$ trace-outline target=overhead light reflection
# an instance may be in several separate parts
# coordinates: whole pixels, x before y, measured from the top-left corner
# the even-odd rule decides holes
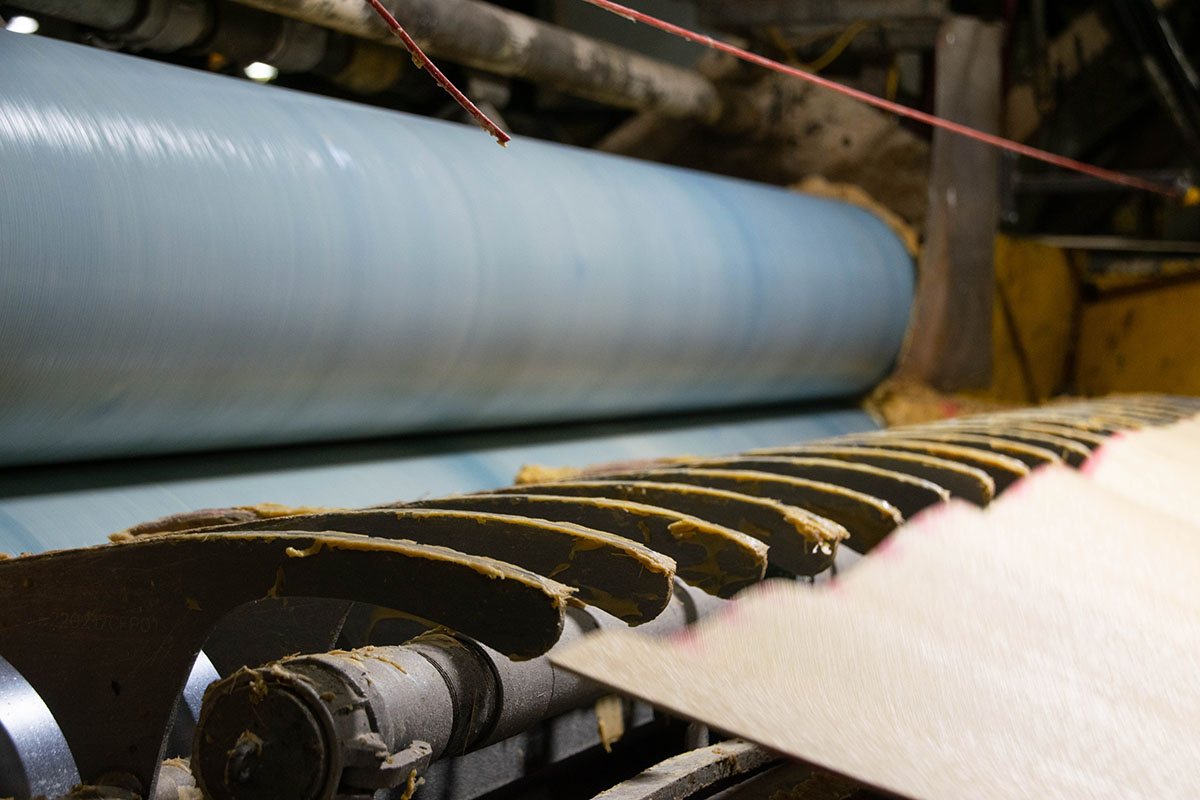
[[[278,71],[274,66],[261,62],[253,62],[244,68],[244,74],[249,78],[258,82],[266,83],[274,79],[278,76]]]
[[[5,26],[8,31],[16,33],[28,34],[32,34],[37,32],[40,26],[37,20],[31,17],[18,15],[10,18]]]

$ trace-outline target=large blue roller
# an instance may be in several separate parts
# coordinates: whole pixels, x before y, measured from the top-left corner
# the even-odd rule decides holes
[[[868,388],[890,365],[901,343],[912,296],[912,265],[901,243],[881,221],[858,208],[765,186],[519,138],[505,151],[476,128],[326,99],[37,37],[0,32],[0,170],[0,462],[9,464],[452,429],[845,396]]]

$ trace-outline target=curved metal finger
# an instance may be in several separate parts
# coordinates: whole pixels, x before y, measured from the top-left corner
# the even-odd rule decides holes
[[[1094,398],[1082,403],[1074,403],[1066,406],[1048,405],[1043,408],[1047,410],[1060,410],[1065,408],[1071,412],[1106,416],[1110,415],[1120,418],[1139,421],[1145,425],[1157,426],[1179,421],[1178,413],[1157,403],[1150,403],[1132,398],[1120,397]]]
[[[687,463],[688,468],[707,468],[757,471],[799,478],[837,485],[878,498],[895,506],[905,518],[939,502],[949,499],[950,491],[927,480],[910,475],[865,464],[821,458],[774,456],[733,456],[721,458],[692,460]]]
[[[1200,398],[1175,395],[1133,394],[1116,396],[1106,399],[1123,406],[1134,405],[1155,410],[1167,416],[1170,421],[1179,421],[1196,415],[1200,410]]]
[[[327,511],[332,509],[309,507],[294,507],[273,503],[262,503],[257,505],[201,509],[164,516],[144,522],[110,535],[111,540],[120,541],[136,536],[189,531],[202,528],[251,522],[261,519]]]
[[[809,445],[800,445],[751,451],[748,455],[807,456],[829,458],[873,465],[881,468],[913,475],[928,480],[949,490],[951,494],[981,506],[987,505],[995,494],[995,484],[991,477],[980,469],[957,462],[910,452],[863,446],[813,443]]]
[[[692,469],[678,468],[654,470],[613,477],[617,479],[672,483],[686,483],[774,499],[786,504],[803,508],[832,520],[846,528],[850,535],[844,544],[860,552],[872,547],[903,522],[903,517],[894,506],[875,497],[831,484],[768,473],[744,470]]]
[[[1092,431],[1059,422],[1017,420],[991,421],[981,420],[973,422],[965,420],[960,422],[949,422],[932,424],[926,427],[931,429],[955,431],[960,430],[985,432],[1000,435],[1022,435],[1031,434],[1054,437],[1076,443],[1090,451],[1102,445],[1108,438],[1109,434]]]
[[[596,479],[523,485],[496,492],[563,495],[610,498],[641,503],[691,515],[743,533],[769,545],[767,556],[770,564],[797,575],[814,575],[830,568],[838,543],[850,535],[843,526],[811,512],[770,499],[694,485]]]
[[[389,508],[337,511],[260,520],[235,526],[241,530],[331,530],[444,547],[513,564],[578,589],[576,598],[604,610],[634,625],[655,618],[670,601],[676,565],[669,557],[621,536],[591,528],[543,518],[468,510],[436,510],[424,508]],[[226,530],[229,526],[205,530],[216,532]]]
[[[1135,430],[1146,427],[1149,423],[1135,417],[1098,410],[1088,410],[1066,407],[1062,408],[1044,407],[998,415],[997,420],[1002,422],[1010,420],[1040,422],[1048,422],[1092,432],[1107,436],[1126,430]]]
[[[1000,437],[968,432],[945,433],[905,427],[891,431],[847,437],[846,442],[876,446],[883,442],[891,442],[900,440],[928,445],[954,445],[982,451],[1018,460],[1028,468],[1033,469],[1047,464],[1062,463],[1063,459],[1048,449]]]
[[[236,606],[266,596],[328,597],[384,605],[454,629],[522,659],[539,655],[553,646],[562,629],[564,607],[573,590],[561,584],[507,564],[442,548],[345,534],[277,532],[217,534],[171,534],[135,538],[129,542],[0,560],[0,653],[27,679],[51,710],[71,748],[84,784],[119,784],[145,795],[150,795],[173,708],[194,659],[216,621]],[[78,670],[80,658],[86,659],[89,669]]]
[[[932,457],[960,463],[981,470],[992,478],[996,493],[1000,493],[1017,481],[1029,474],[1029,468],[1020,460],[996,453],[954,444],[924,441],[910,437],[899,431],[872,441],[870,446],[879,449],[915,452]]]
[[[1078,466],[1089,457],[1093,448],[1103,441],[1104,437],[1092,434],[1082,434],[1087,441],[1062,435],[1064,429],[1032,423],[1028,424],[1011,423],[1003,425],[991,425],[981,422],[976,424],[944,425],[922,425],[904,429],[904,433],[923,438],[933,437],[953,439],[961,436],[978,437],[1016,444],[1021,444],[1051,453],[1068,464]],[[1021,457],[1014,452],[1014,457]]]
[[[622,541],[637,541],[674,560],[676,573],[680,579],[710,594],[728,597],[762,578],[767,564],[767,546],[754,538],[696,517],[653,506],[621,500],[538,494],[486,493],[425,500],[407,505],[420,508],[457,509],[494,514],[517,515],[580,525],[610,534]],[[554,577],[569,584],[564,572]],[[585,602],[591,602],[581,593],[578,597]]]

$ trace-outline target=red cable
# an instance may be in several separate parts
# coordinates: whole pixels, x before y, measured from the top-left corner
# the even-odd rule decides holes
[[[418,67],[424,67],[440,86],[454,98],[458,104],[475,118],[485,130],[493,136],[501,146],[506,146],[512,138],[482,112],[471,100],[447,79],[379,0],[366,0],[383,19],[394,34],[401,40],[412,56]]]
[[[1017,142],[911,108],[838,83],[829,79],[773,60],[653,17],[609,0],[584,0],[589,3],[623,17],[632,22],[641,22],[683,38],[735,56],[745,61],[808,81],[884,110],[1028,157],[1114,183],[1184,201],[1191,201],[1200,191],[1150,181],[1134,176],[1091,165]]]

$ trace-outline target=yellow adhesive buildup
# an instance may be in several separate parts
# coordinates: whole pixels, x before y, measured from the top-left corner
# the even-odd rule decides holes
[[[404,791],[401,796],[400,800],[411,800],[417,788],[425,782],[423,778],[418,778],[416,769],[415,768],[410,771]]]
[[[520,485],[554,482],[570,479],[578,476],[583,471],[575,467],[551,467],[535,464],[522,465],[517,474],[514,483]]]
[[[403,674],[407,674],[407,671],[398,663],[381,655],[376,652],[376,647],[372,645],[359,648],[357,652],[366,657],[382,662],[391,666]]]
[[[612,749],[611,745],[621,739],[625,731],[624,718],[624,708],[621,698],[616,695],[606,695],[595,702],[595,711],[597,722],[597,730],[603,747],[606,752],[611,753]]]
[[[266,597],[274,598],[279,596],[279,591],[284,588],[285,578],[285,574],[282,566],[277,568],[275,582],[267,591]]]
[[[285,552],[288,557],[297,558],[303,558],[314,555],[320,551],[324,545],[323,541],[319,539],[315,539],[311,545],[304,549],[299,549],[290,546],[286,548]]]
[[[295,507],[269,502],[252,505],[235,507],[236,509],[253,512],[264,518],[272,518],[276,517],[318,513],[337,510],[323,507],[315,507],[303,506]]]

